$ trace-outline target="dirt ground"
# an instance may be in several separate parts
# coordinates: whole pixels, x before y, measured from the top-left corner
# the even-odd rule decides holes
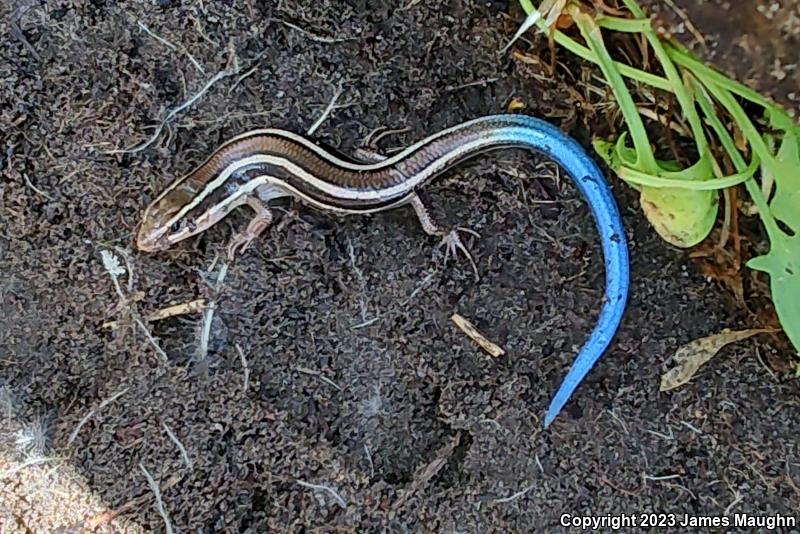
[[[463,120],[504,110],[515,97],[532,113],[562,125],[588,145],[589,138],[572,91],[597,99],[583,84],[591,72],[577,67],[550,80],[535,66],[498,53],[522,16],[516,4],[501,1],[391,2],[342,1],[255,3],[157,1],[133,3],[73,0],[3,4],[0,119],[0,270],[0,402],[5,460],[24,467],[0,471],[4,532],[79,532],[94,524],[107,531],[164,531],[164,521],[142,467],[159,483],[163,510],[176,531],[521,532],[558,527],[561,513],[794,514],[800,506],[798,382],[764,335],[724,350],[691,384],[670,393],[658,393],[659,378],[678,345],[702,336],[755,323],[725,290],[701,276],[686,253],[665,246],[640,217],[635,195],[613,180],[631,241],[633,286],[629,310],[615,343],[549,430],[541,429],[545,408],[596,318],[603,287],[603,264],[589,212],[566,177],[546,161],[512,151],[470,163],[430,187],[429,202],[446,222],[471,227],[483,236],[471,243],[482,278],[476,283],[466,262],[445,265],[407,208],[371,217],[338,219],[302,208],[300,220],[274,230],[229,266],[218,260],[233,229],[247,222],[244,210],[196,240],[167,253],[143,254],[132,250],[132,239],[147,202],[227,138],[254,127],[275,126],[302,132],[314,124],[339,88],[342,96],[314,137],[349,153],[378,128],[403,129],[379,139],[384,153]],[[132,275],[119,277],[139,316],[202,297],[215,303],[207,354],[200,353],[203,319],[198,313],[151,323],[150,329],[167,358],[159,356],[126,311],[100,257],[103,250],[113,252]],[[449,321],[454,311],[466,316],[508,353],[494,360],[481,352]],[[24,452],[69,470],[69,489],[50,471],[45,484],[27,484]],[[72,487],[88,490],[96,501],[73,513]],[[112,153],[147,141],[165,120],[156,140],[136,153]],[[170,113],[213,81],[192,106]],[[44,514],[40,501],[58,508],[61,515]],[[546,50],[546,43],[536,39],[529,53]]]
[[[674,36],[701,56],[712,62],[731,76],[770,97],[798,116],[800,112],[800,52],[800,0],[751,0],[739,1],[717,0],[644,0],[640,2],[657,18],[657,28]]]

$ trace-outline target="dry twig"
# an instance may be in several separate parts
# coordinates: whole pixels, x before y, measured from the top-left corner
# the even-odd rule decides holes
[[[155,497],[158,511],[164,522],[167,534],[173,534],[174,532],[170,519],[163,502],[159,485],[141,462],[139,466],[145,477]]]
[[[235,50],[231,42],[229,46],[229,62],[225,69],[219,72],[210,79],[198,92],[193,95],[182,104],[170,111],[157,127],[156,130],[148,140],[136,146],[129,149],[118,149],[105,152],[107,154],[132,153],[136,153],[145,149],[155,142],[165,127],[173,118],[186,109],[190,107],[198,100],[214,85],[221,80],[227,77],[238,74],[240,69]]]
[[[332,488],[328,486],[324,485],[313,484],[297,479],[296,482],[300,485],[307,488],[312,489],[316,491],[322,491],[326,492],[332,496],[341,508],[347,508],[347,502]]]
[[[90,419],[98,412],[124,394],[128,391],[128,388],[124,388],[110,397],[102,401],[96,408],[91,410],[86,416],[81,419],[73,431],[69,435],[67,443],[67,447],[71,446],[81,429],[85,424]]]
[[[128,309],[134,321],[157,352],[164,362],[168,362],[168,357],[155,340],[149,330],[131,304],[130,300],[124,292],[119,282],[119,276],[126,274],[126,270],[120,265],[119,260],[115,255],[106,250],[101,250],[101,257],[106,270],[111,277],[116,291],[120,299],[120,305]],[[132,277],[132,272],[127,274]]]
[[[505,351],[500,347],[482,335],[472,323],[458,313],[454,313],[451,318],[455,325],[460,329],[490,355],[494,357],[498,357],[504,355]]]
[[[172,431],[166,423],[162,423],[162,425],[169,438],[176,444],[187,467],[190,471],[193,467],[193,463],[188,454],[185,448]]]

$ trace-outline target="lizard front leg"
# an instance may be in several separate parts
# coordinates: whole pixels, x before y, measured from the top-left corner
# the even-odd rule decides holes
[[[249,195],[243,203],[251,207],[255,212],[255,216],[248,224],[244,230],[236,233],[231,239],[228,245],[227,250],[229,260],[233,259],[238,249],[243,253],[251,244],[266,228],[272,224],[274,218],[269,208],[261,200]]]

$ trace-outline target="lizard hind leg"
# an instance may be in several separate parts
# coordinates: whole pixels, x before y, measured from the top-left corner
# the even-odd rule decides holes
[[[459,252],[463,254],[471,264],[476,280],[479,279],[478,269],[472,256],[459,235],[459,232],[467,233],[477,237],[481,237],[478,233],[470,229],[460,227],[456,227],[448,231],[441,228],[433,219],[418,195],[413,194],[408,202],[412,205],[423,229],[428,235],[440,237],[442,238],[438,248],[445,247],[445,256],[444,261],[446,262],[451,255],[455,258]]]

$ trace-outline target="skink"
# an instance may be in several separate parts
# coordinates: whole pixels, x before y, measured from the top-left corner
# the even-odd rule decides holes
[[[361,163],[335,156],[304,137],[279,129],[254,130],[228,141],[196,169],[176,181],[147,207],[137,238],[138,249],[145,251],[163,250],[212,226],[238,206],[248,205],[257,213],[244,230],[234,235],[228,249],[230,254],[248,247],[273,220],[267,201],[288,196],[319,209],[345,214],[373,213],[406,205],[413,207],[426,233],[441,237],[449,252],[466,252],[457,230],[443,231],[429,214],[417,193],[426,184],[461,161],[494,149],[518,147],[544,153],[565,169],[589,204],[601,239],[605,265],[606,286],[601,312],[597,323],[551,402],[544,421],[545,428],[553,421],[583,379],[610,344],[624,314],[629,286],[629,259],[624,227],[614,199],[602,172],[577,142],[546,122],[524,115],[495,115],[472,120],[431,135],[389,158],[371,163]]]

